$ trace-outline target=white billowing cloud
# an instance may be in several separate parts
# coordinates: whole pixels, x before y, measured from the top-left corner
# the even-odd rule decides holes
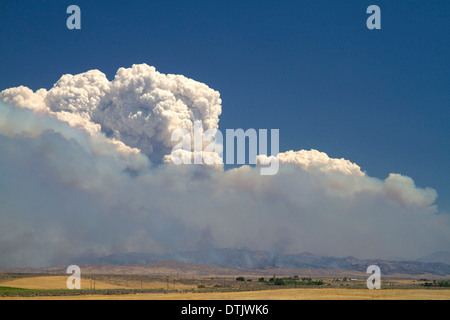
[[[400,174],[393,174],[391,173],[385,181],[384,186],[386,192],[389,196],[406,205],[413,205],[420,206],[424,207],[432,205],[435,201],[437,197],[437,193],[434,189],[430,188],[420,189],[422,188],[417,188],[414,182],[410,177],[404,176]]]
[[[49,109],[44,101],[44,99],[47,93],[46,89],[40,89],[35,93],[30,89],[24,86],[20,86],[15,88],[6,89],[0,92],[0,98],[3,102],[8,103],[14,105],[19,108],[25,108],[34,110],[37,112],[48,112]]]
[[[312,150],[287,151],[280,153],[276,156],[279,160],[280,166],[287,165],[300,168],[312,175],[323,183],[322,187],[326,190],[329,195],[336,196],[348,197],[360,192],[365,191],[379,192],[383,187],[382,181],[373,178],[366,175],[357,164],[345,159],[330,158],[326,153],[312,149]],[[265,155],[258,155],[258,162],[263,163],[270,158]]]
[[[221,110],[221,103],[220,94],[206,85],[180,75],[167,75],[157,72],[154,67],[144,65],[135,65],[127,69],[123,68],[119,69],[114,79],[110,84],[110,91],[100,103],[92,112],[92,119],[101,125],[103,131],[111,133],[130,146],[137,147],[144,153],[149,156],[155,161],[161,161],[164,156],[169,154],[175,143],[171,141],[171,133],[177,129],[186,129],[192,132],[194,120],[202,120],[204,130],[217,129]]]
[[[46,104],[53,112],[66,111],[77,114],[85,114],[91,116],[93,111],[99,104],[101,100],[110,90],[110,84],[104,73],[97,70],[91,70],[82,74],[74,75],[66,74],[62,76],[48,92],[45,98]]]
[[[393,256],[417,257],[436,250],[447,250],[450,239],[448,214],[437,214],[435,189],[417,187],[410,177],[392,173],[384,180],[368,176],[358,165],[344,159],[332,159],[327,154],[314,150],[289,151],[277,154],[280,165],[279,172],[272,176],[261,176],[259,168],[247,166],[226,170],[221,166],[167,164],[172,158],[171,132],[181,128],[192,132],[195,120],[201,120],[204,130],[217,129],[221,110],[219,93],[205,85],[183,76],[161,74],[146,64],[120,69],[111,82],[97,69],[73,76],[65,75],[50,90],[42,89],[35,92],[23,86],[0,91],[0,115],[0,266],[29,266],[70,263],[76,257],[121,252],[173,252],[213,246],[291,252],[311,251],[320,254],[374,258]],[[176,150],[187,160],[201,154],[205,159],[221,160],[215,152]],[[259,156],[260,164],[268,158]]]
[[[177,149],[172,151],[171,155],[165,155],[163,159],[163,163],[170,165],[195,164],[204,164],[218,168],[222,168],[223,163],[223,159],[219,155],[219,154],[215,152],[195,151],[190,151],[182,149]],[[199,161],[196,163],[196,159]]]
[[[359,166],[345,159],[339,159],[329,158],[327,154],[316,150],[311,150],[309,151],[305,150],[295,151],[291,150],[277,155],[281,163],[289,163],[300,167],[305,170],[312,171],[316,170],[320,172],[340,172],[349,175],[363,176],[364,175]]]
[[[111,83],[101,71],[93,70],[76,75],[67,74],[62,76],[49,91],[42,89],[35,93],[30,89],[23,86],[4,90],[0,94],[1,100],[19,107],[52,114],[62,121],[68,122],[72,126],[82,128],[89,132],[101,131],[133,148],[138,148],[155,162],[162,162],[164,156],[169,154],[176,142],[171,141],[171,133],[177,129],[186,129],[192,132],[195,120],[201,120],[204,130],[217,129],[221,110],[220,94],[206,85],[180,75],[167,75],[157,72],[154,67],[143,64],[120,69]]]
[[[62,122],[68,123],[71,127],[78,128],[82,130],[86,131],[91,134],[95,134],[101,132],[101,127],[99,124],[92,122],[87,114],[83,113],[79,114],[77,113],[73,113],[66,111],[61,111],[57,112],[50,112],[47,114],[52,115]]]
[[[106,155],[122,160],[125,167],[134,170],[142,170],[150,165],[148,158],[141,154],[138,148],[132,148],[117,140],[107,138],[104,134],[97,130],[84,130],[94,124],[88,121],[86,125],[79,117],[80,116],[63,113],[46,112],[41,114],[33,112],[35,109],[27,110],[23,110],[6,105],[0,104],[0,110],[4,117],[0,117],[0,135],[6,136],[12,138],[19,136],[23,136],[36,138],[49,131],[60,134],[63,138],[69,141],[73,140],[88,152],[100,156]],[[61,117],[67,114],[67,118]]]

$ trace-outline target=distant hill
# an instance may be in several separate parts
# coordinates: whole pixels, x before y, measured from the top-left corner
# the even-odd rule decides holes
[[[442,262],[448,264],[450,264],[450,251],[437,251],[435,252],[420,258],[416,259],[416,261],[423,262]]]
[[[351,256],[342,258],[327,256],[321,256],[306,252],[298,254],[276,254],[264,251],[255,251],[247,249],[216,249],[204,250],[183,252],[174,254],[160,254],[134,253],[114,254],[94,259],[74,261],[74,263],[104,264],[111,265],[141,265],[153,263],[160,261],[169,260],[191,264],[204,264],[218,266],[224,268],[251,269],[292,268],[321,269],[341,269],[362,272],[366,272],[368,266],[374,264],[379,266],[383,274],[392,274],[396,273],[412,275],[429,273],[443,276],[450,275],[450,263],[436,262],[430,260],[441,259],[446,255],[437,255],[430,258],[429,256],[425,257],[429,261],[420,261],[419,259],[414,261],[395,261],[376,259],[359,259]]]

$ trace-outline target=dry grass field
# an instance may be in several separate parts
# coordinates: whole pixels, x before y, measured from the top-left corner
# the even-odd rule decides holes
[[[256,282],[240,282],[230,278],[226,279],[216,278],[179,278],[151,277],[96,275],[82,278],[82,289],[85,289],[84,293],[78,295],[38,294],[34,296],[5,296],[0,299],[15,300],[37,299],[42,300],[450,300],[450,288],[425,288],[417,284],[413,285],[410,279],[391,279],[385,282],[381,290],[370,290],[365,288],[363,280],[345,285],[337,282],[332,278],[325,280],[325,286],[317,287],[295,287],[271,286]],[[46,275],[34,276],[30,275],[22,277],[16,275],[12,277],[3,277],[0,281],[0,287],[7,287],[40,290],[59,290],[67,292],[66,281],[68,276],[58,275]],[[119,293],[111,294],[101,294],[104,289],[118,290],[123,289]],[[160,291],[146,292],[147,289],[160,289]],[[95,278],[95,290],[92,288]]]
[[[174,284],[169,282],[169,286],[163,280],[155,281],[151,281],[141,282],[134,280],[111,281],[107,280],[106,281],[81,278],[81,285],[82,289],[94,289],[98,290],[107,289],[168,289],[166,288],[179,290],[196,288],[196,285],[189,285],[181,283]],[[1,282],[0,281],[0,286],[29,289],[67,289],[66,283],[67,279],[67,276],[40,276],[38,277],[32,277],[22,278]],[[122,281],[123,285],[119,285]]]
[[[15,300],[26,300],[30,299],[37,300],[450,300],[450,290],[406,289],[384,289],[379,290],[357,289],[332,289],[326,288],[308,289],[284,289],[253,291],[237,292],[181,293],[153,293],[110,295],[89,295],[67,296],[11,297],[4,297],[0,299]]]
[[[425,292],[422,290],[387,290],[374,292],[367,289],[334,289],[321,288],[317,289],[284,289],[242,292],[221,293],[197,294],[197,297],[193,294],[186,294],[179,296],[172,294],[167,298],[159,294],[157,299],[195,299],[200,300],[205,299],[210,300],[214,299],[233,300],[323,300],[374,299],[450,299],[450,289],[443,292]],[[141,297],[150,299],[153,297]]]
[[[67,279],[67,276],[43,276],[39,277],[29,277],[16,279],[3,282],[0,282],[0,286],[9,287],[29,289],[67,289],[66,283]],[[123,288],[125,287],[112,284],[105,283],[100,281],[96,281],[96,289],[114,289]],[[88,286],[90,285],[90,281],[89,282]]]

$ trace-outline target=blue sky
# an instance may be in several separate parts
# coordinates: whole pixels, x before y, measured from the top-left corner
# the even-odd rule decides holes
[[[128,67],[137,62],[155,66],[159,72],[181,74],[204,83],[219,91],[223,100],[219,128],[280,128],[280,151],[314,148],[336,158],[344,158],[356,163],[371,176],[385,179],[391,171],[412,177],[419,187],[433,187],[439,194],[437,202],[442,211],[450,212],[450,132],[448,124],[450,119],[450,2],[445,1],[210,1],[3,1],[0,5],[0,90],[21,85],[36,89],[49,88],[65,73],[75,74],[98,68],[111,79],[119,67]],[[81,7],[82,30],[66,29],[66,9],[71,3]],[[381,30],[367,30],[366,25],[366,7],[376,3],[381,9]]]

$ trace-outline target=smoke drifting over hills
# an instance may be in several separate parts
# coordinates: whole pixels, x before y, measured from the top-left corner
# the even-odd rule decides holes
[[[114,79],[110,82],[102,72],[94,70],[78,75],[63,75],[51,90],[41,89],[35,92],[23,86],[4,90],[0,94],[0,175],[0,267],[42,266],[69,263],[80,256],[103,255],[126,252],[144,252],[165,253],[221,247],[298,253],[306,251],[336,256],[354,255],[363,258],[380,258],[392,256],[415,258],[436,250],[447,250],[450,243],[449,216],[440,214],[434,204],[437,194],[434,189],[417,187],[410,177],[392,173],[384,180],[367,176],[358,165],[344,159],[332,159],[322,152],[311,150],[290,151],[279,154],[280,170],[275,176],[261,176],[258,168],[245,166],[225,171],[221,166],[193,165],[172,165],[163,161],[176,142],[170,141],[172,131],[179,128],[192,130],[196,120],[201,120],[205,130],[218,129],[221,110],[220,94],[206,85],[180,75],[163,75],[153,67],[144,64],[119,69]]]

